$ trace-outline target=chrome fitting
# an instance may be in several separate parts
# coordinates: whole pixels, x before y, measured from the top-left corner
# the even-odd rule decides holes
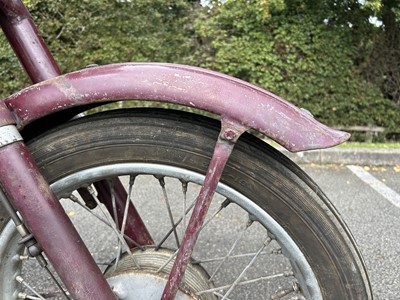
[[[0,127],[0,148],[6,146],[15,142],[22,141],[23,139],[20,133],[16,127],[15,125],[7,125]]]

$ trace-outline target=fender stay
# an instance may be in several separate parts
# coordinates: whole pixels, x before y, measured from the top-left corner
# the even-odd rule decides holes
[[[332,129],[318,122],[308,113],[298,108],[279,97],[258,87],[232,77],[215,72],[199,68],[180,65],[151,63],[125,63],[123,64],[114,64],[85,69],[44,81],[29,87],[5,99],[5,103],[14,114],[17,120],[19,129],[36,120],[50,114],[77,106],[112,101],[141,99],[172,103],[192,107],[211,112],[235,121],[248,128],[252,128],[263,133],[292,152],[331,147],[341,143],[349,138],[350,134]]]

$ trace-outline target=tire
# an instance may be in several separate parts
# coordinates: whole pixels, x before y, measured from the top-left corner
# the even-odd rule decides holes
[[[225,198],[235,202],[234,208],[244,212],[243,217],[224,217],[224,210],[211,221],[213,229],[204,229],[191,261],[203,255],[202,251],[209,255],[226,254],[236,239],[240,240],[234,251],[241,250],[249,246],[256,252],[260,247],[252,247],[268,240],[268,246],[257,259],[251,269],[263,275],[276,267],[283,274],[276,283],[273,279],[264,284],[264,280],[236,286],[227,299],[328,299],[373,299],[363,261],[351,235],[337,212],[320,189],[302,170],[283,155],[268,145],[249,134],[244,134],[238,142],[223,174],[218,192],[224,197],[216,201],[216,208]],[[32,154],[58,196],[67,198],[70,193],[79,186],[85,186],[101,178],[126,174],[128,166],[134,168],[136,174],[151,174],[171,177],[174,172],[182,172],[191,185],[205,174],[220,127],[217,121],[196,115],[176,111],[153,109],[137,109],[106,112],[75,120],[32,140],[29,145]],[[156,221],[148,221],[162,201],[150,206],[150,199],[154,191],[144,196],[138,195],[132,199],[146,199],[139,210],[147,226],[155,222],[155,236],[162,231],[157,225],[163,218],[156,216]],[[4,261],[5,257],[1,257],[0,275],[0,299],[11,299],[10,284],[4,276],[20,266],[7,267]],[[230,276],[236,258],[229,259],[233,263],[225,263],[227,270],[219,277],[223,281]],[[255,221],[257,227],[253,233],[242,231],[251,221]],[[3,230],[0,240],[2,244],[13,239]],[[212,272],[205,263],[200,263],[202,271],[210,277]],[[166,249],[176,249],[173,234]],[[218,289],[210,299],[220,299],[222,291]],[[77,230],[90,232],[95,226],[89,225]],[[80,174],[78,182],[72,180],[75,174]],[[245,232],[240,239],[234,232]],[[213,279],[213,286],[222,286]],[[144,175],[143,182],[152,181]],[[211,241],[207,234],[215,234]],[[17,247],[9,252],[23,250]],[[96,168],[103,172],[92,173]],[[89,172],[89,177],[80,176]],[[235,235],[232,240],[225,241]]]

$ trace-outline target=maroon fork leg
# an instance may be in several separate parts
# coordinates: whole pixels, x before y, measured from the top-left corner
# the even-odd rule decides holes
[[[49,50],[39,34],[35,25],[28,11],[21,0],[16,0],[12,1],[6,0],[0,0],[0,24],[15,53],[29,76],[33,83],[36,83],[62,74],[60,70]]]
[[[235,125],[229,125],[222,123],[222,129],[214,150],[213,156],[207,171],[206,177],[195,204],[193,211],[172,269],[170,274],[162,296],[162,300],[173,300],[177,292],[180,283],[182,279],[187,265],[196,242],[202,225],[204,221],[213,196],[225,166],[228,160],[238,138],[245,128]]]
[[[98,299],[111,300],[116,298],[100,270],[58,200],[41,174],[39,169],[22,140],[21,136],[16,128],[11,114],[7,109],[4,102],[0,102],[0,184],[3,191],[22,217],[27,228],[34,233],[36,239],[62,280],[75,300],[93,300]]]
[[[20,213],[27,227],[34,233],[35,237],[62,280],[75,300],[110,300],[116,298],[97,265],[72,224],[58,200],[51,190],[43,177],[26,147],[21,141],[0,148],[0,182],[5,193]]]

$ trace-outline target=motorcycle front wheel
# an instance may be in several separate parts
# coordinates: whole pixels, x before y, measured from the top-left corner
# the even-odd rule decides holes
[[[220,123],[212,119],[178,111],[155,109],[134,109],[107,112],[80,118],[48,132],[30,141],[29,147],[36,161],[62,203],[119,299],[159,299],[191,213],[196,196],[203,181],[220,129]],[[244,134],[239,140],[226,167],[176,299],[372,299],[368,277],[360,254],[345,224],[319,187],[296,165],[272,147],[249,134]],[[25,257],[23,248],[17,244],[18,236],[11,222],[6,221],[0,230],[0,299],[17,299],[25,295],[27,299],[64,299],[64,295],[38,266],[36,260]],[[120,242],[125,233],[114,225],[115,216],[100,203],[95,183],[100,181],[109,182],[111,188],[116,177],[125,187],[129,199],[138,212],[153,240],[153,244],[127,243]],[[83,189],[94,198],[91,204],[81,198]],[[18,275],[29,287],[16,281]],[[124,219],[131,217],[128,210]]]

